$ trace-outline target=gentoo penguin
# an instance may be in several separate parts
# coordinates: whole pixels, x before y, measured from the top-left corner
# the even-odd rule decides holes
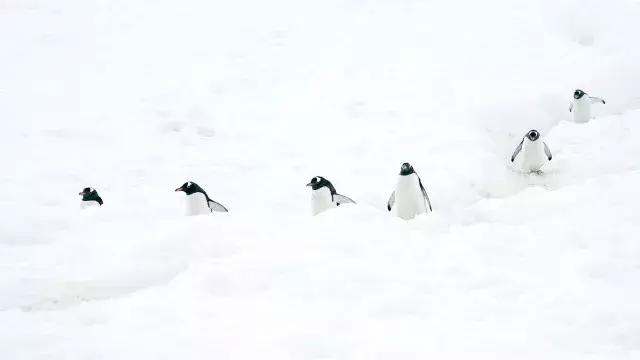
[[[356,202],[346,196],[337,193],[335,188],[330,181],[320,176],[316,176],[306,185],[312,187],[311,200],[311,209],[312,215],[316,215],[324,211],[338,206],[342,204],[350,203],[354,203]]]
[[[591,118],[591,105],[595,103],[600,103],[605,104],[605,101],[603,99],[596,97],[592,97],[587,94],[583,91],[579,89],[575,90],[573,95],[574,99],[571,104],[569,110],[571,112],[573,112],[573,118],[574,122],[579,123],[584,123],[588,122]]]
[[[214,211],[217,212],[228,212],[227,208],[220,204],[210,199],[205,191],[200,186],[193,182],[188,181],[174,191],[183,191],[186,195],[186,215],[194,215],[210,213]]]
[[[78,194],[82,197],[81,204],[81,208],[85,208],[95,206],[102,206],[103,202],[102,198],[98,194],[96,190],[90,187],[86,187]]]
[[[395,190],[392,193],[388,201],[387,209],[395,215],[405,220],[409,220],[420,214],[432,211],[432,207],[427,193],[418,175],[409,163],[403,163],[399,175]]]
[[[552,154],[547,144],[540,140],[540,133],[536,130],[530,130],[523,138],[519,145],[516,148],[511,158],[511,162],[513,162],[521,151],[523,151],[523,156],[521,164],[522,170],[526,172],[535,172],[539,173],[542,166],[552,159]]]

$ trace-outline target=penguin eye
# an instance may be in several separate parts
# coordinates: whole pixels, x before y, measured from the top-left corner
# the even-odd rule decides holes
[[[187,182],[186,185],[187,188],[191,187],[191,182]]]
[[[316,181],[316,183],[321,181],[321,178],[320,177],[316,177],[314,180],[315,183]]]

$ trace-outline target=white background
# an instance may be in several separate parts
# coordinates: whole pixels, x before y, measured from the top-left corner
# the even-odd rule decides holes
[[[2,0],[0,8],[0,359],[635,359],[640,358],[640,191],[640,5],[637,1],[551,0],[520,2],[501,0],[465,1],[359,0],[293,1]],[[435,212],[410,222],[391,217],[384,208],[402,162],[411,161],[429,192]],[[525,132],[535,127],[555,154],[542,176],[520,174],[508,159]],[[359,203],[310,217],[308,181],[315,175],[325,176],[343,193]],[[182,215],[184,194],[172,191],[187,180],[195,181],[231,213],[187,218]],[[586,124],[571,124],[568,106],[576,87],[608,101],[593,107],[596,119]],[[81,212],[77,193],[88,185],[99,190],[105,206]]]

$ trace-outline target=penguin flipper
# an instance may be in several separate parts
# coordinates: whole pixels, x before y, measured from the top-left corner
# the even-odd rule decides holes
[[[338,206],[342,204],[351,203],[355,204],[355,201],[346,196],[339,194],[337,194],[337,193],[333,195],[333,200]]]
[[[574,106],[573,101],[570,105],[569,110],[569,112],[572,112],[573,108],[573,104]]]
[[[208,200],[208,205],[212,212],[228,212],[228,209],[221,204],[216,202],[212,200]]]
[[[524,137],[523,139],[520,143],[516,148],[511,158],[511,162],[514,162],[515,159],[519,153],[522,149],[523,144],[524,140]]]
[[[552,159],[552,154],[547,144],[543,142],[544,148],[545,153],[549,161]]]
[[[590,97],[591,103],[594,104],[592,103],[597,103],[599,102],[603,104],[607,104],[606,103],[602,98],[596,97]]]
[[[429,210],[433,212],[432,207],[430,200],[426,191],[426,190],[421,182],[420,178],[419,180],[419,184],[423,195],[429,207]]]
[[[395,191],[393,191],[388,201],[387,207],[388,211],[392,211],[391,210],[395,202]]]

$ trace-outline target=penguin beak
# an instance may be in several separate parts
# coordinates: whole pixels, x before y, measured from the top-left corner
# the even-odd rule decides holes
[[[84,195],[84,192],[80,192],[79,194],[80,196]]]
[[[183,191],[185,190],[181,187],[180,187],[174,190],[176,191],[174,192]]]
[[[312,186],[312,185],[311,181],[310,183],[306,184],[306,186]]]

